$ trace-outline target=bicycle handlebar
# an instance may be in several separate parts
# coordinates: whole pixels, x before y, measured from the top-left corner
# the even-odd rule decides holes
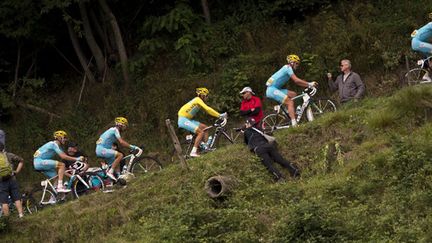
[[[303,93],[305,93],[312,97],[313,96],[316,94],[317,90],[317,88],[315,87],[311,87],[313,88],[308,88],[304,89]]]
[[[227,123],[227,118],[219,118],[215,121],[214,126],[217,127],[225,127]]]

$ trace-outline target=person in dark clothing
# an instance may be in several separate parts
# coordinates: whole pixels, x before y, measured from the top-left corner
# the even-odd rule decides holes
[[[329,86],[330,90],[334,92],[334,91],[339,90],[339,99],[340,103],[345,103],[351,100],[355,102],[362,98],[365,93],[365,86],[359,75],[351,70],[351,64],[350,60],[345,59],[341,60],[340,69],[342,73],[338,76],[334,82],[333,81],[331,72],[327,74]]]
[[[244,136],[244,140],[248,147],[252,151],[259,157],[260,157],[262,162],[269,172],[275,176],[276,181],[281,182],[285,181],[283,174],[275,167],[274,167],[272,163],[275,162],[279,164],[288,170],[291,176],[295,178],[300,176],[299,169],[282,157],[274,145],[269,143],[263,135],[261,131],[253,127],[256,121],[252,118],[247,118],[245,125]]]
[[[86,163],[87,157],[84,152],[80,150],[77,143],[70,141],[69,143],[68,141],[66,152],[67,155],[73,157],[78,157],[82,156],[85,157],[85,161],[83,161],[85,164],[85,166],[82,171],[86,171],[87,170],[89,166],[87,162]],[[75,162],[67,161],[68,160],[63,160],[63,163],[65,163],[66,168],[70,168]]]

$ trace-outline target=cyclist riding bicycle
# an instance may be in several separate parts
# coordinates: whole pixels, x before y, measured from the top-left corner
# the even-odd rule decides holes
[[[286,89],[281,88],[291,79],[299,86],[310,88],[315,87],[319,84],[315,81],[311,82],[308,82],[299,78],[294,74],[294,70],[296,70],[300,64],[300,58],[296,55],[292,54],[287,56],[287,60],[288,64],[284,66],[270,77],[266,83],[267,88],[266,92],[266,96],[276,101],[281,104],[285,104],[288,110],[289,118],[290,116],[292,126],[296,126],[297,124],[294,107],[294,101],[291,99],[297,95],[294,91]]]
[[[107,172],[107,176],[113,180],[117,182],[116,174],[115,176],[114,172],[119,173],[120,169],[119,165],[121,160],[124,158],[123,154],[117,151],[112,149],[113,143],[117,142],[122,146],[128,148],[132,150],[136,150],[141,151],[137,154],[142,154],[142,150],[137,146],[131,144],[126,141],[121,137],[121,133],[127,129],[128,124],[128,120],[123,117],[115,117],[115,126],[110,128],[104,132],[96,142],[96,153],[97,157],[104,159],[111,167]]]
[[[204,103],[208,98],[209,92],[207,88],[197,88],[196,91],[197,96],[181,107],[178,113],[178,126],[193,133],[197,134],[192,150],[190,154],[191,157],[199,157],[198,148],[203,138],[205,143],[209,144],[208,133],[209,132],[205,129],[209,126],[192,119],[198,112],[201,108],[205,110],[208,114],[214,117],[221,118],[226,118],[228,114],[224,113],[221,114],[212,108],[208,106]]]
[[[430,22],[418,29],[419,30],[414,30],[411,34],[412,40],[411,45],[413,50],[416,51],[420,52],[422,54],[426,57],[432,55],[432,22]],[[428,73],[426,73],[423,78],[425,80],[432,82],[432,80]],[[432,63],[428,62],[429,70],[430,72],[432,68]],[[432,12],[430,12],[428,17],[432,20]]]
[[[65,145],[67,138],[67,132],[60,130],[55,132],[54,133],[54,140],[47,143],[40,147],[34,154],[34,168],[37,170],[42,171],[49,179],[57,175],[56,168],[58,171],[58,175],[57,192],[68,192],[71,190],[64,187],[63,183],[63,179],[65,172],[65,165],[63,162],[53,159],[56,153],[61,159],[71,161],[82,161],[85,159],[82,156],[76,157],[69,156],[63,152],[59,145]]]

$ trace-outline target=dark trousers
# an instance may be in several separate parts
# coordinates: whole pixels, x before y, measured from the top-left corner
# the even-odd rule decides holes
[[[288,170],[291,176],[294,177],[299,175],[298,169],[288,161],[284,159],[273,145],[268,144],[264,144],[259,146],[255,148],[255,153],[260,157],[262,162],[269,171],[271,173],[277,178],[275,179],[283,178],[283,176],[272,164],[273,161],[279,164]]]

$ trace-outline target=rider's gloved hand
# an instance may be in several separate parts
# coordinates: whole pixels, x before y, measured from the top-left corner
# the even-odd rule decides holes
[[[311,88],[319,86],[317,85],[319,84],[315,81],[311,81],[313,82],[308,82],[308,88]]]
[[[79,161],[84,162],[85,161],[85,157],[84,156],[80,156],[76,158],[76,161]]]
[[[136,150],[140,148],[139,147],[135,145],[130,144],[129,148],[132,150]]]
[[[227,113],[225,112],[219,115],[220,120],[221,119],[226,119],[227,117]]]

